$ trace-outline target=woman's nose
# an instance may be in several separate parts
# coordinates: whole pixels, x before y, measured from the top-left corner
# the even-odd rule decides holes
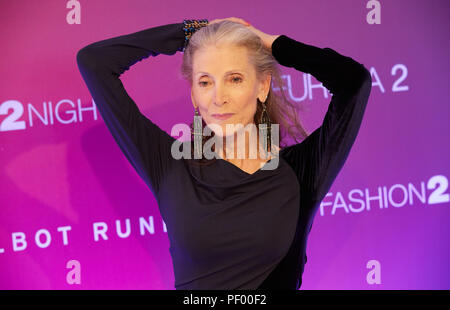
[[[216,86],[215,93],[215,104],[219,106],[221,106],[226,103],[228,99],[227,98],[226,91],[223,86],[219,85],[221,86]]]

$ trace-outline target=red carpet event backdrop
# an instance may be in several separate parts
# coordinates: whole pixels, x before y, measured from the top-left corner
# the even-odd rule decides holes
[[[305,270],[301,289],[450,289],[450,278],[449,129],[449,23],[450,3],[446,0],[421,1],[311,0],[249,1],[108,1],[104,0],[52,1],[2,1],[0,5],[1,41],[0,76],[0,289],[174,289],[174,277],[166,228],[154,197],[122,153],[105,125],[78,70],[75,56],[78,50],[93,42],[187,19],[241,17],[268,34],[284,34],[302,42],[323,48],[328,47],[361,63],[371,72],[372,90],[359,134],[343,168],[318,209],[308,242]],[[123,84],[144,115],[170,134],[172,126],[178,123],[191,123],[194,114],[188,85],[179,72],[183,52],[171,56],[160,55],[138,62],[121,76]],[[313,76],[282,66],[284,88],[291,101],[304,107],[300,117],[309,133],[320,127],[332,96]]]

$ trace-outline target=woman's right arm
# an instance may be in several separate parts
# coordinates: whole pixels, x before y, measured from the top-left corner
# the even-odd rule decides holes
[[[185,39],[183,28],[183,23],[174,23],[151,28],[133,33],[99,41],[88,45],[79,50],[77,54],[77,62],[79,70],[106,125],[125,156],[155,195],[159,189],[159,185],[173,158],[170,153],[172,142],[176,140],[143,115],[134,101],[129,96],[119,78],[121,74],[134,64],[143,59],[160,54],[172,55],[183,48]]]

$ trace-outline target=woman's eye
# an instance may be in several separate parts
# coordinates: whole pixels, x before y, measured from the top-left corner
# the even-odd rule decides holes
[[[240,83],[242,80],[242,78],[238,77],[233,77],[232,79],[234,83]]]
[[[243,79],[240,77],[234,77],[230,80],[232,80],[232,82],[237,84],[242,82]],[[200,87],[205,87],[207,86],[209,82],[207,81],[200,81],[199,83]]]

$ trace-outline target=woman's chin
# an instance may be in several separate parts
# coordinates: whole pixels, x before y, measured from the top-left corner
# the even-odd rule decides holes
[[[257,131],[256,126],[254,128],[250,128],[250,130],[244,126],[233,123],[228,123],[224,121],[225,122],[213,122],[208,124],[208,126],[215,135],[215,136],[224,138],[229,137],[233,137],[238,136],[241,134],[254,130],[256,131],[252,134],[256,134]]]

